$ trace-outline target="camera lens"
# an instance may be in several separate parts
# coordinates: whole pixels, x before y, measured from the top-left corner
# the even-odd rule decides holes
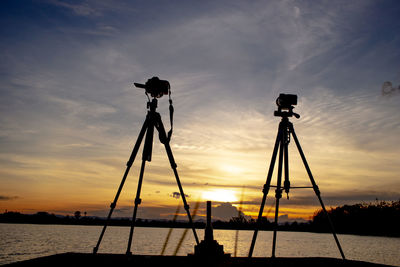
[[[276,103],[279,107],[284,108],[289,108],[293,105],[297,105],[297,95],[289,94],[280,94],[276,101]]]

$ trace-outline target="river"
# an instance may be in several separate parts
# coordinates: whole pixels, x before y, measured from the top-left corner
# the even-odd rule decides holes
[[[65,252],[77,252],[90,253],[96,244],[102,226],[50,225],[14,224],[0,224],[0,265],[23,260]],[[348,259],[358,260],[400,266],[400,238],[380,237],[349,235],[338,235],[345,254]],[[331,234],[299,232],[278,232],[276,253],[276,257],[341,257]],[[135,229],[132,247],[132,254],[160,255],[165,240],[169,230],[165,228],[147,228],[137,227]],[[129,233],[129,227],[108,227],[98,253],[117,253],[122,254],[126,252],[127,241]],[[253,256],[258,257],[271,257],[272,231],[260,231],[258,237]],[[236,230],[214,230],[214,237],[224,248],[225,252],[234,255]],[[237,250],[237,256],[247,256],[253,232],[241,230],[238,235]],[[185,229],[173,229],[171,236],[164,255],[173,255]],[[188,231],[177,254],[178,255],[185,255],[194,251],[194,240],[192,231]],[[199,238],[203,239],[203,230],[198,230]]]

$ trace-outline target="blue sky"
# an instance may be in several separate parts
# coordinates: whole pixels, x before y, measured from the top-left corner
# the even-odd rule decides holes
[[[68,212],[78,209],[99,210],[111,200],[121,178],[127,158],[146,114],[146,98],[142,91],[132,86],[133,81],[143,83],[154,75],[170,81],[175,109],[174,135],[172,145],[184,187],[193,197],[203,191],[225,188],[239,196],[243,185],[247,185],[246,198],[249,212],[257,209],[268,166],[279,119],[273,116],[276,97],[281,93],[294,93],[300,97],[296,110],[302,118],[292,120],[316,179],[329,205],[399,199],[400,184],[399,177],[400,89],[400,38],[398,34],[400,5],[397,1],[94,1],[3,1],[1,10],[0,47],[0,158],[1,208],[30,212],[43,209]],[[160,195],[167,196],[176,191],[162,146],[155,144],[153,161],[146,177],[148,197],[154,202],[143,206],[159,211],[163,206]],[[312,194],[297,193],[286,206],[317,208]],[[293,148],[292,183],[307,181],[298,157]],[[160,99],[159,110],[168,129],[168,101],[165,97]],[[394,89],[390,94],[382,95],[382,85],[386,80],[392,82]],[[133,193],[138,170],[133,170],[131,184],[126,185]],[[130,206],[132,201],[122,198],[121,208]],[[49,199],[60,199],[52,206]],[[170,201],[166,206],[176,209]]]

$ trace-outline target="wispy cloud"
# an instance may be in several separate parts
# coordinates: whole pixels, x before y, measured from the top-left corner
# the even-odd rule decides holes
[[[14,200],[20,198],[17,196],[10,196],[0,195],[0,201],[7,201]]]
[[[56,0],[46,0],[45,2],[49,4],[64,8],[73,12],[76,16],[93,17],[98,17],[103,16],[107,13],[114,11],[125,11],[131,10],[131,7],[127,5],[121,1],[98,1],[86,0],[78,1],[74,3],[69,3],[64,1]]]

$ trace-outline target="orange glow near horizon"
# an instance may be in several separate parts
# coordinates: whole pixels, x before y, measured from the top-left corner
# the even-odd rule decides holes
[[[290,219],[291,218],[301,218],[305,220],[310,220],[315,212],[320,208],[316,207],[295,207],[289,208],[285,207],[281,204],[279,208],[279,212],[278,216],[284,215],[288,215]],[[258,206],[256,211],[254,208],[248,210],[244,208],[243,207],[243,211],[245,215],[250,216],[254,219],[258,219],[259,208]],[[270,221],[274,219],[275,213],[275,208],[269,209],[268,210],[266,206],[263,213],[263,217],[267,217]]]

